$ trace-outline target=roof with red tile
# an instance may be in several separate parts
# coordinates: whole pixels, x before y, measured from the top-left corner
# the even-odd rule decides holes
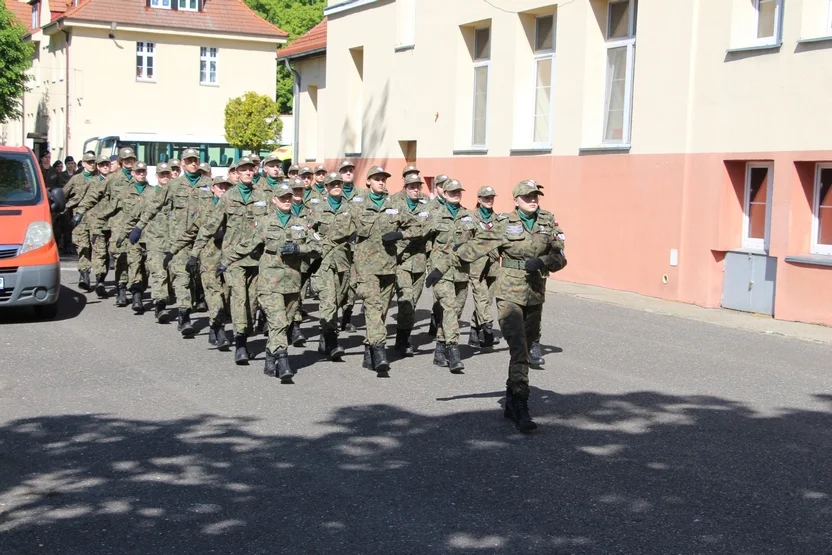
[[[30,5],[24,2],[20,2],[19,0],[4,0],[5,5],[17,18],[22,25],[29,31],[31,31],[32,9]]]
[[[260,17],[240,0],[203,0],[203,8],[202,12],[147,7],[145,0],[84,0],[77,6],[67,11],[60,19],[106,23],[115,22],[119,24],[228,33],[238,35],[242,40],[247,36],[285,38],[288,34]]]
[[[295,58],[304,56],[319,51],[323,51],[326,49],[327,33],[327,18],[324,18],[320,23],[298,38],[290,44],[278,50],[276,55],[280,58]]]

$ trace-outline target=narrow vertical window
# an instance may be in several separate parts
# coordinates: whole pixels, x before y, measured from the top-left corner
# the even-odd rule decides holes
[[[744,204],[743,247],[749,248],[768,249],[770,208],[771,202],[773,165],[769,163],[748,163],[746,169],[746,178]]]
[[[534,59],[535,68],[534,99],[533,143],[537,145],[546,145],[551,144],[552,117],[552,96],[554,77],[554,67],[556,35],[556,17],[552,15],[536,17],[535,28]]]
[[[207,85],[213,85],[217,84],[217,71],[218,49],[211,47],[200,47],[200,84]]]
[[[32,29],[39,29],[39,2],[34,2],[31,6],[31,17],[32,15],[31,25]]]
[[[611,0],[608,5],[607,22],[607,58],[604,137],[603,142],[607,144],[630,144],[632,105],[632,97],[634,70],[637,0]]]
[[[490,27],[475,30],[473,63],[474,74],[472,146],[486,146],[487,130],[487,107],[489,79],[490,55]]]
[[[817,164],[814,195],[812,253],[819,254],[832,255],[832,164]]]
[[[761,44],[774,44],[779,42],[780,20],[782,4],[780,0],[754,0],[755,5],[756,27],[756,39]]]
[[[136,42],[136,78],[140,81],[155,81],[154,64],[154,43],[150,42]]]

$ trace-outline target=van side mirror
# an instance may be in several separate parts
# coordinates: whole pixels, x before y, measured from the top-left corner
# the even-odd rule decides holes
[[[66,206],[66,197],[64,192],[61,188],[57,188],[49,191],[48,195],[50,202],[50,208],[53,213],[56,214],[63,212]]]

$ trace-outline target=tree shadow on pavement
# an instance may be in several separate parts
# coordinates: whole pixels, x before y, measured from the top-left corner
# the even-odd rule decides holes
[[[494,399],[494,410],[426,416],[388,405],[342,407],[322,423],[322,436],[262,435],[251,431],[263,424],[252,418],[233,418],[207,414],[174,420],[125,420],[103,415],[72,414],[16,420],[0,426],[0,553],[115,553],[577,553],[824,553],[832,543],[832,470],[832,419],[829,412],[785,409],[774,416],[760,414],[742,404],[721,398],[674,396],[650,392],[609,395],[586,393],[563,395],[535,389],[532,408],[543,428],[535,437],[520,436],[499,413],[500,391],[473,394]]]

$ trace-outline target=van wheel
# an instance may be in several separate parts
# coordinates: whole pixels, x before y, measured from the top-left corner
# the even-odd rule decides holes
[[[35,314],[38,319],[47,320],[53,319],[57,316],[58,310],[58,303],[57,302],[47,305],[37,305],[33,307]]]

